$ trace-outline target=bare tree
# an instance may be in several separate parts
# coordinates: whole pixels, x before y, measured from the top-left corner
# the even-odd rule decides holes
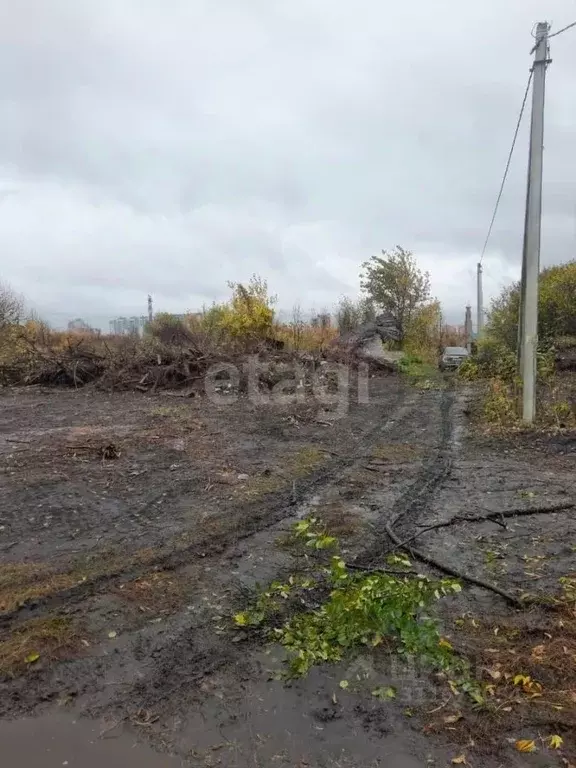
[[[362,321],[359,303],[345,296],[341,296],[338,302],[336,313],[336,321],[341,334],[347,333],[356,330]]]
[[[298,351],[301,347],[305,325],[300,304],[295,304],[292,311],[292,318],[290,324],[293,348]]]
[[[0,328],[9,325],[17,323],[21,320],[24,309],[24,303],[23,298],[12,289],[9,284],[0,282]]]

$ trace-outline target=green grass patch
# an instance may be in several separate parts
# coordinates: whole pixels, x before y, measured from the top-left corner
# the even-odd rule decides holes
[[[399,362],[398,366],[400,373],[406,377],[413,386],[422,389],[434,389],[443,388],[444,384],[443,376],[436,365],[429,361],[427,361],[418,355],[406,354]]]

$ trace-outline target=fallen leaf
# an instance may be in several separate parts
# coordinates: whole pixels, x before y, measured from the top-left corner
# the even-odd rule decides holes
[[[457,713],[455,714],[449,715],[445,717],[444,718],[444,723],[447,724],[452,724],[457,722],[462,718],[462,714],[461,713]]]
[[[563,745],[563,740],[561,736],[555,734],[548,737],[547,738],[548,743],[551,749],[558,749]]]
[[[339,686],[340,688],[345,690],[346,689],[349,687],[349,682],[346,680],[341,680],[339,684]]]
[[[530,753],[536,751],[536,746],[534,740],[517,740],[515,743],[515,747],[517,751],[524,753]]]
[[[466,756],[462,754],[456,757],[451,760],[451,763],[457,765],[467,765]]]
[[[542,696],[542,685],[534,680],[530,680],[522,686],[524,692],[529,695],[533,698]]]
[[[459,694],[459,691],[454,681],[450,680],[448,680],[448,684],[451,690],[451,691],[455,696]]]
[[[523,685],[523,686],[531,682],[531,678],[528,676],[520,674],[519,674],[514,677],[513,682],[514,685]]]
[[[541,657],[544,655],[545,651],[545,645],[540,645],[533,647],[531,653],[534,657]]]
[[[40,656],[41,655],[35,652],[34,652],[32,653],[31,653],[25,657],[25,663],[30,664],[35,662],[39,660]]]
[[[449,650],[452,650],[453,648],[452,644],[446,639],[445,638],[441,638],[438,644],[440,648],[445,648]]]
[[[392,687],[380,687],[372,691],[372,695],[382,700],[388,699],[392,699],[396,697],[396,689]]]
[[[117,637],[117,632],[114,630],[112,630],[108,632],[108,638],[112,639]]]

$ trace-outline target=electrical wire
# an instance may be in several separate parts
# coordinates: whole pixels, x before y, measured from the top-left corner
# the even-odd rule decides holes
[[[480,263],[482,263],[492,231],[498,211],[499,206],[508,174],[513,154],[525,108],[529,92],[533,73],[533,69],[531,69],[525,91],[521,108],[514,133],[512,143],[505,168],[494,210],[480,257]]]
[[[576,27],[576,21],[575,21],[561,29],[553,33],[548,35],[548,39],[549,39],[556,36],[561,34],[571,28]]]

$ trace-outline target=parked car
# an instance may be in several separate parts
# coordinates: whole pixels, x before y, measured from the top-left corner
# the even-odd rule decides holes
[[[469,357],[469,353],[467,349],[463,347],[446,347],[443,352],[440,358],[439,367],[441,371],[450,370],[457,370],[462,363]]]

